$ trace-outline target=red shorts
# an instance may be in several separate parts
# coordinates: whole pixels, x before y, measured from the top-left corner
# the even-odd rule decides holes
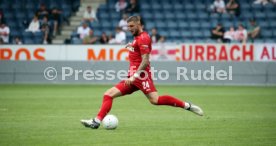
[[[125,84],[125,80],[124,80],[120,82],[115,86],[122,94],[123,95],[130,94],[138,90],[141,90],[144,94],[148,94],[152,92],[155,92],[156,90],[155,86],[154,86],[153,82],[150,78],[146,78],[148,79],[142,80],[136,79],[130,86],[126,85]]]

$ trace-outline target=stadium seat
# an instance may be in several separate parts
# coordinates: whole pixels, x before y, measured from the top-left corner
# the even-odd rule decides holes
[[[194,32],[193,30],[192,37],[195,39],[202,39],[203,37],[203,32],[199,30],[195,30]]]
[[[142,3],[144,4],[142,5],[141,6],[142,11],[152,10],[150,9],[152,9],[150,4],[146,3]]]
[[[23,32],[23,37],[27,39],[32,39],[33,33],[31,32],[25,32],[27,31]]]
[[[170,29],[174,29],[178,28],[178,27],[177,23],[173,22],[174,21],[169,21],[167,24],[168,28]]]
[[[194,41],[196,43],[205,43],[206,42],[205,39],[199,38],[195,38]]]
[[[185,4],[184,7],[185,10],[189,11],[193,11],[195,8],[193,4]]]
[[[265,43],[265,41],[261,39],[256,39],[255,38],[254,43]]]
[[[226,20],[230,20],[232,17],[230,14],[226,13],[224,14],[222,14],[221,17],[224,21]]]
[[[217,41],[212,39],[206,39],[206,41],[204,42],[209,43],[217,43]]]
[[[266,14],[263,12],[255,12],[254,15],[256,19],[265,19],[266,18]]]
[[[265,42],[266,43],[275,43],[276,39],[266,39]],[[273,37],[275,38],[275,36]]]
[[[173,10],[176,11],[182,11],[184,9],[183,5],[176,3],[174,3],[173,6]]]
[[[276,15],[274,10],[274,13],[269,13],[267,14],[267,18],[270,20],[276,20]]]
[[[148,11],[143,11],[141,14],[142,18],[146,21],[151,21],[153,19],[153,15],[152,12]]]
[[[250,7],[255,11],[263,11],[263,6],[260,4],[254,4]]]
[[[101,25],[103,29],[108,29],[112,28],[112,25],[109,21],[105,20],[101,22]]]
[[[184,21],[179,21],[178,23],[178,27],[182,29],[187,29],[189,27],[189,23],[183,20]]]
[[[275,29],[276,27],[276,20],[272,21],[271,20],[269,24],[270,26],[270,27]]]
[[[154,14],[154,19],[157,20],[163,20],[165,18],[163,14],[161,13],[156,11]]]
[[[151,29],[155,27],[155,23],[150,21],[151,22],[147,22],[145,26],[146,30],[150,31]]]
[[[77,31],[73,31],[71,35],[71,39],[74,38],[79,38],[79,33],[78,35]]]
[[[74,38],[70,41],[72,41],[72,44],[82,44],[82,40],[78,38]]]
[[[210,22],[205,21],[205,22],[200,23],[202,29],[207,30],[205,29],[210,30],[211,29],[211,25]]]
[[[165,13],[164,16],[165,14],[165,19],[168,21],[174,21],[175,19],[175,14],[173,13]]]
[[[98,30],[94,30],[94,35],[97,36],[101,36],[102,32],[103,31]]]
[[[194,43],[194,40],[193,39],[185,38],[183,39],[184,43]]]
[[[270,23],[268,23],[264,21],[261,21],[257,23],[261,26],[260,27],[265,29],[270,27]]]
[[[18,36],[21,37],[21,32],[16,29],[11,29],[10,34],[10,36],[14,38],[14,37]]]
[[[189,39],[193,36],[192,35],[191,31],[187,31],[189,30],[186,31],[182,31],[180,35],[185,38],[187,38]]]
[[[192,20],[197,20],[197,18],[198,18],[196,13],[189,12],[187,15],[187,19]]]
[[[197,21],[191,21],[189,25],[189,26],[191,29],[192,30],[197,30],[201,28],[199,27],[201,27],[199,22]]]
[[[166,11],[173,11],[173,5],[169,4],[163,4],[162,7],[163,5],[163,10]]]
[[[121,18],[121,17],[120,13],[115,12],[117,13],[112,13],[110,14],[111,18],[111,19],[115,19],[119,21]]]
[[[169,37],[176,38],[180,36],[180,32],[176,30],[171,30],[173,31],[169,31]]]
[[[166,37],[166,39],[169,35],[169,32],[165,30],[161,30],[160,32],[159,30],[159,34],[162,36]]]
[[[261,32],[261,36],[265,38],[269,38],[273,37],[273,32],[271,30],[267,29],[266,30],[262,30]]]
[[[276,37],[276,30],[275,29],[271,31],[273,31],[273,35],[275,39]]]
[[[163,21],[158,21],[156,22],[156,26],[158,29],[162,29],[167,27],[166,23]]]
[[[152,9],[155,11],[160,11],[162,8],[161,4],[160,4],[156,2],[153,4],[152,5]]]
[[[102,20],[106,20],[110,19],[110,18],[109,14],[105,12],[106,13],[100,13],[98,16],[99,19]]]
[[[98,9],[98,11],[105,12],[109,11],[108,8],[105,4],[101,4]]]
[[[25,38],[23,40],[24,44],[35,44],[34,40],[33,39]]]
[[[250,10],[251,8],[251,4],[247,3],[244,3],[239,6],[241,6],[241,10]]]
[[[207,5],[202,3],[202,1],[200,2],[195,4],[195,9],[200,10],[205,10],[203,11],[208,10],[206,9]]]
[[[92,30],[93,29],[101,29],[101,24],[98,22],[95,22],[91,23]]]
[[[8,12],[10,11],[6,12],[4,16],[5,16],[5,19],[13,19],[15,16],[13,12]]]
[[[206,13],[200,13],[198,16],[199,19],[204,20],[208,20],[209,19],[209,15]]]
[[[223,24],[223,26],[227,29],[228,29],[232,26],[234,26],[234,24],[230,21],[225,21]]]
[[[210,16],[211,19],[214,19],[218,20],[219,18],[219,14],[215,13],[212,13]]]
[[[178,11],[180,12],[176,12],[175,16],[177,20],[182,20],[186,19],[186,16],[184,12]]]

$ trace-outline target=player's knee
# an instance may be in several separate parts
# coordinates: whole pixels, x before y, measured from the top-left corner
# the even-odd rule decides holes
[[[119,96],[121,96],[121,94],[119,90],[113,87],[113,88],[108,89],[104,94],[105,95],[107,95],[113,98],[115,98]]]
[[[150,98],[149,100],[152,105],[157,105],[158,103],[158,99],[154,98]]]
[[[107,89],[109,90],[105,91],[104,95],[107,95],[113,98],[114,98],[114,95],[111,89]]]

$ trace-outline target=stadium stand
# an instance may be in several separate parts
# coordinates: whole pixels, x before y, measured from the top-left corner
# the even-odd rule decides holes
[[[270,4],[272,3],[266,5],[254,4],[252,0],[240,0],[240,15],[236,16],[228,14],[219,14],[210,12],[209,8],[213,1],[214,0],[158,0],[160,1],[152,0],[137,0],[140,8],[140,13],[135,15],[141,15],[145,23],[145,28],[149,33],[152,28],[157,28],[160,35],[165,36],[167,42],[197,42],[201,43],[208,42],[216,42],[210,39],[210,31],[217,23],[221,23],[227,31],[232,24],[236,28],[241,23],[248,28],[250,19],[254,18],[256,20],[257,24],[261,26],[261,32],[259,37],[254,41],[259,42],[276,42],[276,5]],[[40,0],[36,1],[28,0],[1,0],[0,8],[4,13],[7,25],[9,26],[11,31],[10,40],[16,36],[24,37],[23,39],[23,43],[39,43],[40,41],[33,42],[32,36],[27,35],[25,39],[24,33],[24,29],[27,27],[21,22],[26,20],[29,22],[38,6],[42,2],[46,4],[49,8],[57,6],[63,11],[63,17],[66,18],[71,16],[73,12],[77,10],[80,5],[80,0],[61,0],[57,1],[53,0]],[[94,30],[94,35],[100,37],[104,31],[108,36],[115,33],[115,28],[118,24],[121,18],[122,13],[115,11],[115,4],[118,0],[107,0],[106,3],[100,5],[97,10],[97,17],[98,21],[91,24],[92,29]],[[71,43],[81,43],[76,32],[77,28],[71,33]],[[132,36],[127,32],[127,40],[131,40]],[[226,4],[229,0],[225,0]]]
[[[50,9],[57,8],[61,10],[62,10],[61,24],[72,15],[73,12],[77,11],[79,6],[80,6],[80,0],[57,0],[59,1],[53,0],[0,0],[0,10],[3,12],[4,16],[4,21],[6,24],[10,29],[10,39],[9,43],[11,43],[14,38],[18,37],[22,39],[24,44],[42,44],[43,40],[43,35],[41,32],[33,34],[29,32],[25,32],[25,30],[28,26],[39,7],[39,5],[43,3],[44,4]],[[50,35],[52,35],[53,27],[51,24],[50,29]],[[51,18],[50,21],[52,21]],[[53,24],[53,22],[50,23]]]

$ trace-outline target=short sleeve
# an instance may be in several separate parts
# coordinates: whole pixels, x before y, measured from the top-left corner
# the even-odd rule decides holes
[[[151,43],[151,41],[149,36],[145,36],[147,37],[142,37],[139,42],[140,43],[138,43],[141,54],[141,55],[148,54],[149,54],[151,50],[150,49],[151,45],[150,47]]]

